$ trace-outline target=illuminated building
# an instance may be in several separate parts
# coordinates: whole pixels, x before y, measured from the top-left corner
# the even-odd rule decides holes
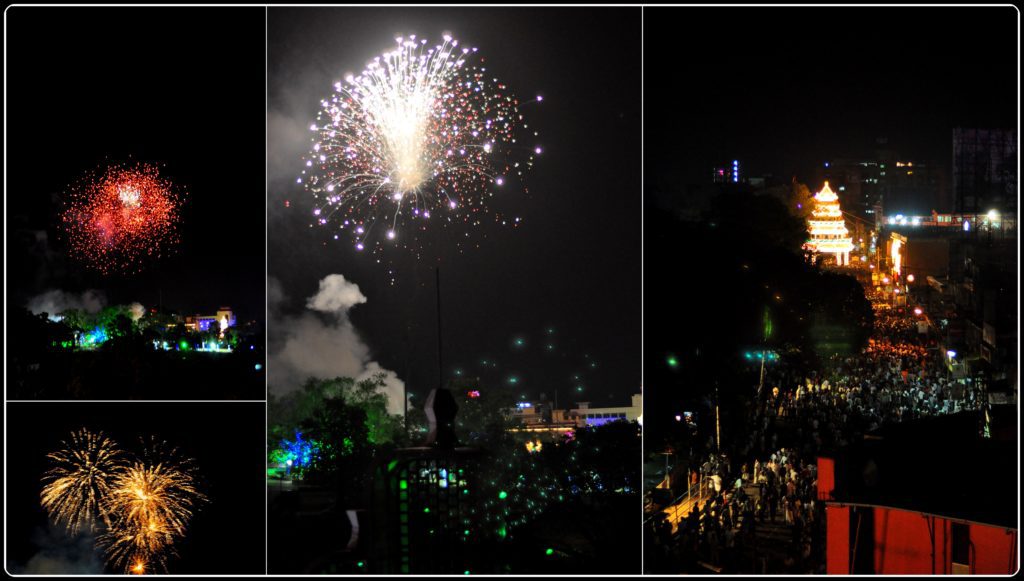
[[[816,203],[808,222],[811,239],[804,245],[808,249],[819,253],[835,255],[836,264],[840,266],[848,265],[850,261],[849,255],[853,248],[852,238],[849,233],[845,223],[837,196],[831,189],[827,180],[822,190],[817,193],[814,197]]]
[[[889,243],[889,256],[891,267],[891,272],[898,278],[902,274],[903,258],[907,242],[907,237],[895,233],[891,233]]]
[[[734,159],[731,163],[713,169],[713,183],[739,183],[740,181],[739,161]]]
[[[996,210],[992,209],[983,213],[943,213],[933,212],[929,215],[917,215],[898,213],[882,216],[881,224],[889,230],[921,230],[930,229],[937,233],[944,232],[968,232],[977,231],[1014,236],[1017,226],[1016,216],[1002,213]]]
[[[633,421],[638,419],[642,413],[642,394],[634,394],[631,398],[631,406],[592,408],[587,401],[578,404],[576,409],[572,411],[580,425],[596,426],[615,421]]]
[[[511,431],[520,432],[534,432],[563,433],[588,426],[597,426],[616,421],[637,421],[643,412],[642,394],[633,394],[629,406],[603,407],[591,407],[589,402],[578,402],[576,407],[571,409],[554,409],[545,403],[520,402],[511,413],[511,417],[520,425]]]
[[[185,327],[193,331],[207,331],[220,329],[222,333],[227,327],[235,326],[236,322],[236,317],[230,307],[222,307],[217,310],[215,315],[189,315],[185,317]]]

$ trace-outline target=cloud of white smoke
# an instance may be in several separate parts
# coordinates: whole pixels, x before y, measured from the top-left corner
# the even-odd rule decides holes
[[[378,373],[384,373],[385,384],[382,390],[388,399],[388,411],[394,414],[403,414],[404,382],[392,371],[383,368],[371,358],[370,350],[349,320],[349,309],[368,301],[356,284],[349,281],[341,274],[331,274],[321,280],[318,292],[306,300],[307,311],[297,316],[279,315],[277,307],[285,298],[280,283],[275,279],[270,279],[268,286],[268,299],[270,303],[270,322],[268,328],[273,339],[268,354],[268,376],[270,388],[281,394],[297,389],[307,378],[329,379],[337,377],[352,377],[358,380],[366,379]]]
[[[106,306],[107,300],[105,295],[100,291],[90,289],[85,291],[80,295],[63,291],[58,289],[52,289],[32,298],[28,302],[27,307],[32,313],[37,314],[47,313],[52,320],[59,320],[58,314],[70,309],[77,309],[92,313],[98,312]]]

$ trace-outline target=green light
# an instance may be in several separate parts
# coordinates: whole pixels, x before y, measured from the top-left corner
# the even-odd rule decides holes
[[[464,529],[464,535],[467,536],[471,533],[470,532],[467,528],[465,531]]]
[[[387,471],[392,471],[396,467],[398,462],[397,460],[394,460],[389,463],[387,467]]]
[[[464,573],[464,575],[470,575],[470,571],[469,570],[465,570]]]
[[[508,497],[508,493],[505,491],[500,491],[498,495],[498,498],[502,500],[506,499]]]
[[[425,514],[429,514],[430,513],[430,509],[429,507],[425,507],[423,510],[423,511]]]
[[[666,360],[669,367],[674,368],[678,367],[679,363],[678,359],[673,355],[669,355]]]
[[[363,561],[359,561],[355,564],[358,568],[362,568],[365,566],[365,562]]]
[[[551,548],[547,548],[545,552],[545,554],[549,556],[554,554],[554,550]]]
[[[402,479],[399,483],[399,489],[404,490],[408,489],[408,484],[407,480]]]

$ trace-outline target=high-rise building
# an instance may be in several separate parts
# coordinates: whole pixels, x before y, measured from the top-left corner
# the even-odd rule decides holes
[[[959,212],[982,213],[995,210],[1004,214],[1015,214],[1017,207],[1017,152],[1016,131],[1011,129],[986,129],[954,128],[953,133],[953,183],[955,210]]]
[[[740,183],[740,178],[739,161],[734,159],[731,163],[716,167],[713,170],[713,183]]]
[[[952,204],[947,195],[946,171],[936,163],[905,158],[888,151],[877,151],[873,159],[837,159],[826,161],[817,173],[819,179],[829,181],[847,212],[869,220],[875,212],[875,206],[882,206],[886,214],[928,214],[934,211],[950,211]]]

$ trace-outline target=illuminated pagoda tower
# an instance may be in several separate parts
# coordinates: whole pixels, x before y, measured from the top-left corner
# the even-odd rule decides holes
[[[850,253],[853,248],[852,238],[849,234],[841,210],[837,194],[831,189],[826,181],[822,190],[814,194],[815,205],[811,216],[808,220],[810,240],[805,244],[805,248],[820,253],[834,254],[836,264],[840,266],[850,265]]]

